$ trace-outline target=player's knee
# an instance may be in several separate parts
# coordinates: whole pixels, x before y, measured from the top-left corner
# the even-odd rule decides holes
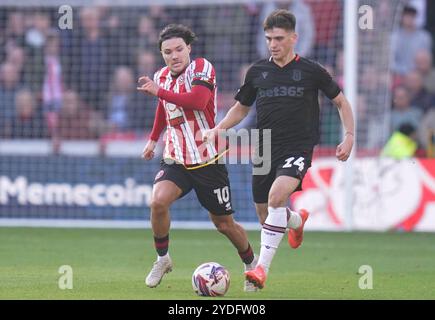
[[[265,205],[260,205],[256,204],[256,213],[258,218],[261,225],[263,225],[267,217],[268,213],[268,208],[267,204]]]
[[[265,222],[267,217],[267,210],[264,214],[260,214],[258,215],[259,221],[259,222],[262,226]]]
[[[151,211],[158,214],[158,213],[167,211],[169,208],[168,202],[161,198],[153,198],[150,205]]]
[[[270,194],[269,197],[268,202],[268,206],[274,208],[278,208],[284,206],[286,202],[286,199],[282,199],[284,198],[280,195],[278,194]]]
[[[220,233],[225,234],[229,233],[230,231],[233,227],[233,223],[232,223],[225,221],[218,221],[220,222],[215,222],[215,225],[217,229]]]

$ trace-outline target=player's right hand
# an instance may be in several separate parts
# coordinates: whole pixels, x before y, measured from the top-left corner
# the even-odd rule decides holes
[[[137,89],[138,91],[155,96],[157,96],[160,88],[154,81],[147,76],[144,76],[139,78],[138,83],[141,86],[137,87]]]
[[[353,147],[354,141],[353,135],[346,135],[344,141],[336,147],[336,157],[341,161],[347,161],[347,160],[350,156]]]
[[[202,138],[203,142],[214,142],[217,132],[218,129],[216,128],[212,128],[214,129],[209,129],[204,131],[203,133],[203,137]]]
[[[144,149],[143,148],[142,157],[146,160],[151,160],[154,156],[154,151],[156,144],[156,142],[152,140],[149,140]]]

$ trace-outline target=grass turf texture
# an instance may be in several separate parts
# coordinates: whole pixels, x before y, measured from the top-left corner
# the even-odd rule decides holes
[[[205,299],[194,294],[191,284],[191,276],[194,269],[203,262],[216,261],[227,267],[231,276],[230,288],[224,299],[435,299],[435,235],[418,233],[337,233],[307,232],[302,246],[296,250],[289,248],[285,236],[274,260],[265,289],[256,293],[243,293],[243,267],[236,251],[225,237],[213,230],[173,230],[170,234],[170,253],[174,263],[174,270],[166,276],[156,289],[145,287],[144,280],[155,259],[151,230],[63,229],[39,228],[0,228],[0,299],[165,299]],[[73,290],[60,290],[58,286],[59,275],[58,270],[61,265],[70,265],[73,269]],[[373,289],[361,290],[358,285],[361,275],[357,273],[361,265],[370,265],[373,270]],[[249,232],[249,237],[256,253],[259,253],[259,231]]]

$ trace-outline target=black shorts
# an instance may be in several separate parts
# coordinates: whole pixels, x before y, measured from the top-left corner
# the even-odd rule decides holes
[[[287,176],[296,178],[300,180],[300,183],[295,191],[299,191],[302,190],[302,181],[308,169],[311,165],[312,155],[312,151],[310,152],[296,152],[272,158],[272,162],[270,172],[264,175],[252,175],[252,186],[253,198],[255,203],[267,203],[268,201],[269,192],[273,183],[278,176]]]
[[[161,181],[168,180],[173,182],[182,190],[182,194],[179,198],[183,197],[194,189],[201,205],[211,213],[217,215],[229,215],[233,213],[231,201],[231,193],[230,184],[228,176],[228,172],[224,164],[211,164],[201,168],[190,170],[186,169],[183,165],[175,163],[173,164],[168,164],[161,160],[160,169],[155,178],[154,183]]]

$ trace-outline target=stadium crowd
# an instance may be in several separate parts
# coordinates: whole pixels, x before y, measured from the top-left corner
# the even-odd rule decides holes
[[[73,30],[61,30],[58,26],[59,15],[56,8],[15,8],[3,7],[0,13],[0,139],[99,139],[119,136],[130,139],[143,138],[152,127],[156,103],[155,99],[137,92],[136,83],[139,76],[152,75],[163,63],[157,48],[158,33],[168,23],[181,23],[191,26],[199,38],[192,56],[202,56],[213,62],[217,72],[219,116],[223,115],[232,103],[235,91],[239,86],[250,63],[268,55],[260,23],[267,13],[278,7],[290,9],[298,17],[297,31],[300,36],[296,49],[300,55],[312,58],[322,63],[343,86],[342,0],[289,0],[262,3],[257,2],[227,5],[167,7],[156,5],[145,7],[112,7],[106,6],[74,8]],[[387,35],[380,35],[373,32],[361,33],[360,44],[384,41],[386,36],[391,38],[391,46],[386,47],[393,57],[391,74],[383,74],[372,60],[365,61],[363,70],[359,70],[358,123],[358,144],[367,148],[380,148],[385,141],[378,133],[386,118],[391,125],[387,137],[404,124],[413,126],[417,131],[416,140],[423,149],[428,145],[431,130],[435,130],[435,70],[433,60],[433,35],[424,29],[426,14],[419,4],[426,2],[417,0],[404,7],[400,26]],[[322,99],[320,146],[335,146],[341,139],[339,115],[328,99]],[[392,14],[391,0],[379,0],[375,9],[384,15]],[[254,111],[242,126],[253,126],[255,115]],[[389,52],[381,52],[378,59],[389,59]],[[390,101],[385,101],[384,90],[391,93]],[[386,117],[383,105],[388,105]],[[389,61],[377,61],[380,65]]]

